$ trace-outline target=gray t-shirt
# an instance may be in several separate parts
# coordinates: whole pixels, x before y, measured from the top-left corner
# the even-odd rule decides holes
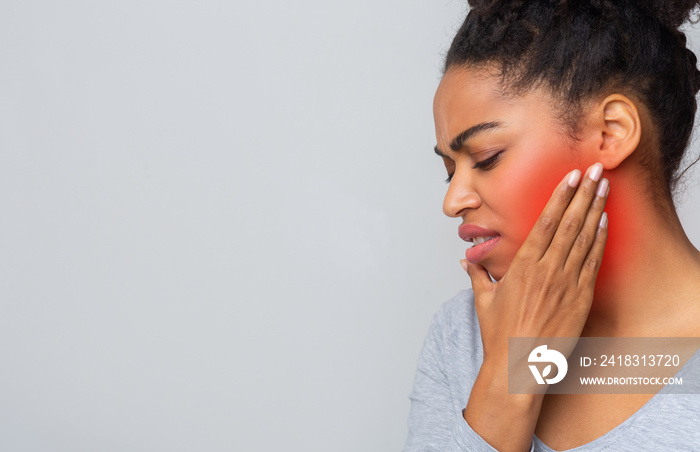
[[[419,359],[413,389],[410,395],[411,407],[408,419],[409,432],[404,452],[430,451],[453,452],[462,451],[491,452],[496,450],[477,434],[462,417],[462,411],[466,406],[470,392],[483,360],[481,337],[472,289],[460,291],[453,299],[446,302],[434,316]],[[665,394],[663,389],[627,420],[607,433],[591,442],[568,451],[582,452],[607,450],[611,452],[668,451],[700,451],[700,394]],[[700,353],[696,353],[685,365],[676,376],[682,376],[692,369],[695,376],[700,363]],[[554,452],[534,435],[531,450],[537,452]]]

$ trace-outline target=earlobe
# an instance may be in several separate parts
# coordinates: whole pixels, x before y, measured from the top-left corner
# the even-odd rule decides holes
[[[614,169],[619,165],[636,150],[640,143],[642,130],[639,112],[634,102],[622,94],[613,94],[604,99],[599,105],[603,118],[600,131],[602,139],[600,143],[599,156],[598,160],[603,164],[606,170]]]

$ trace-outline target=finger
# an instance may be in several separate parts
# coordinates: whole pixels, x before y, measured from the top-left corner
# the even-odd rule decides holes
[[[466,270],[471,280],[472,288],[475,294],[488,292],[493,284],[489,275],[485,268],[481,265],[468,262],[466,259],[461,260],[463,268],[466,267]]]
[[[559,263],[563,269],[570,252],[584,224],[587,215],[597,190],[603,169],[602,164],[596,163],[589,168],[583,178],[577,191],[563,215],[549,247],[545,253],[545,257]]]
[[[578,282],[579,287],[587,287],[593,290],[602,261],[605,247],[608,235],[608,220],[607,213],[604,212],[599,223],[593,244],[585,259],[580,273]]]
[[[520,249],[520,252],[533,256],[538,260],[542,258],[550,244],[560,222],[561,218],[575,193],[581,177],[581,170],[575,169],[566,175],[554,191],[548,202]]]
[[[582,228],[575,240],[565,264],[565,270],[573,272],[577,278],[588,254],[594,243],[598,229],[608,197],[610,189],[608,180],[604,178],[599,183],[596,193],[586,217]]]

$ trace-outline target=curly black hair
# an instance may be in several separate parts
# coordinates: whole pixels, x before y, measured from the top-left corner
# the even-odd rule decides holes
[[[620,92],[640,101],[647,107],[658,130],[658,140],[662,161],[659,169],[665,180],[664,194],[672,201],[672,193],[683,172],[679,172],[679,167],[691,136],[697,107],[695,95],[700,88],[700,75],[695,54],[686,47],[686,35],[678,29],[693,13],[700,2],[660,0],[469,0],[470,11],[456,35],[446,56],[444,71],[454,66],[474,67],[486,64],[497,69],[506,86],[516,93],[539,85],[548,88],[567,107],[565,121],[574,135],[579,125],[580,115],[582,102],[613,91]]]

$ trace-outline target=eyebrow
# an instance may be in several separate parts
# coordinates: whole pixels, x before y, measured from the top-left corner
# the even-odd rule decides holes
[[[495,121],[490,122],[481,123],[471,127],[461,132],[452,140],[449,146],[452,151],[459,151],[464,146],[465,142],[474,136],[485,131],[497,128],[500,128],[504,126],[503,122]],[[438,156],[447,157],[435,145],[434,151]]]

